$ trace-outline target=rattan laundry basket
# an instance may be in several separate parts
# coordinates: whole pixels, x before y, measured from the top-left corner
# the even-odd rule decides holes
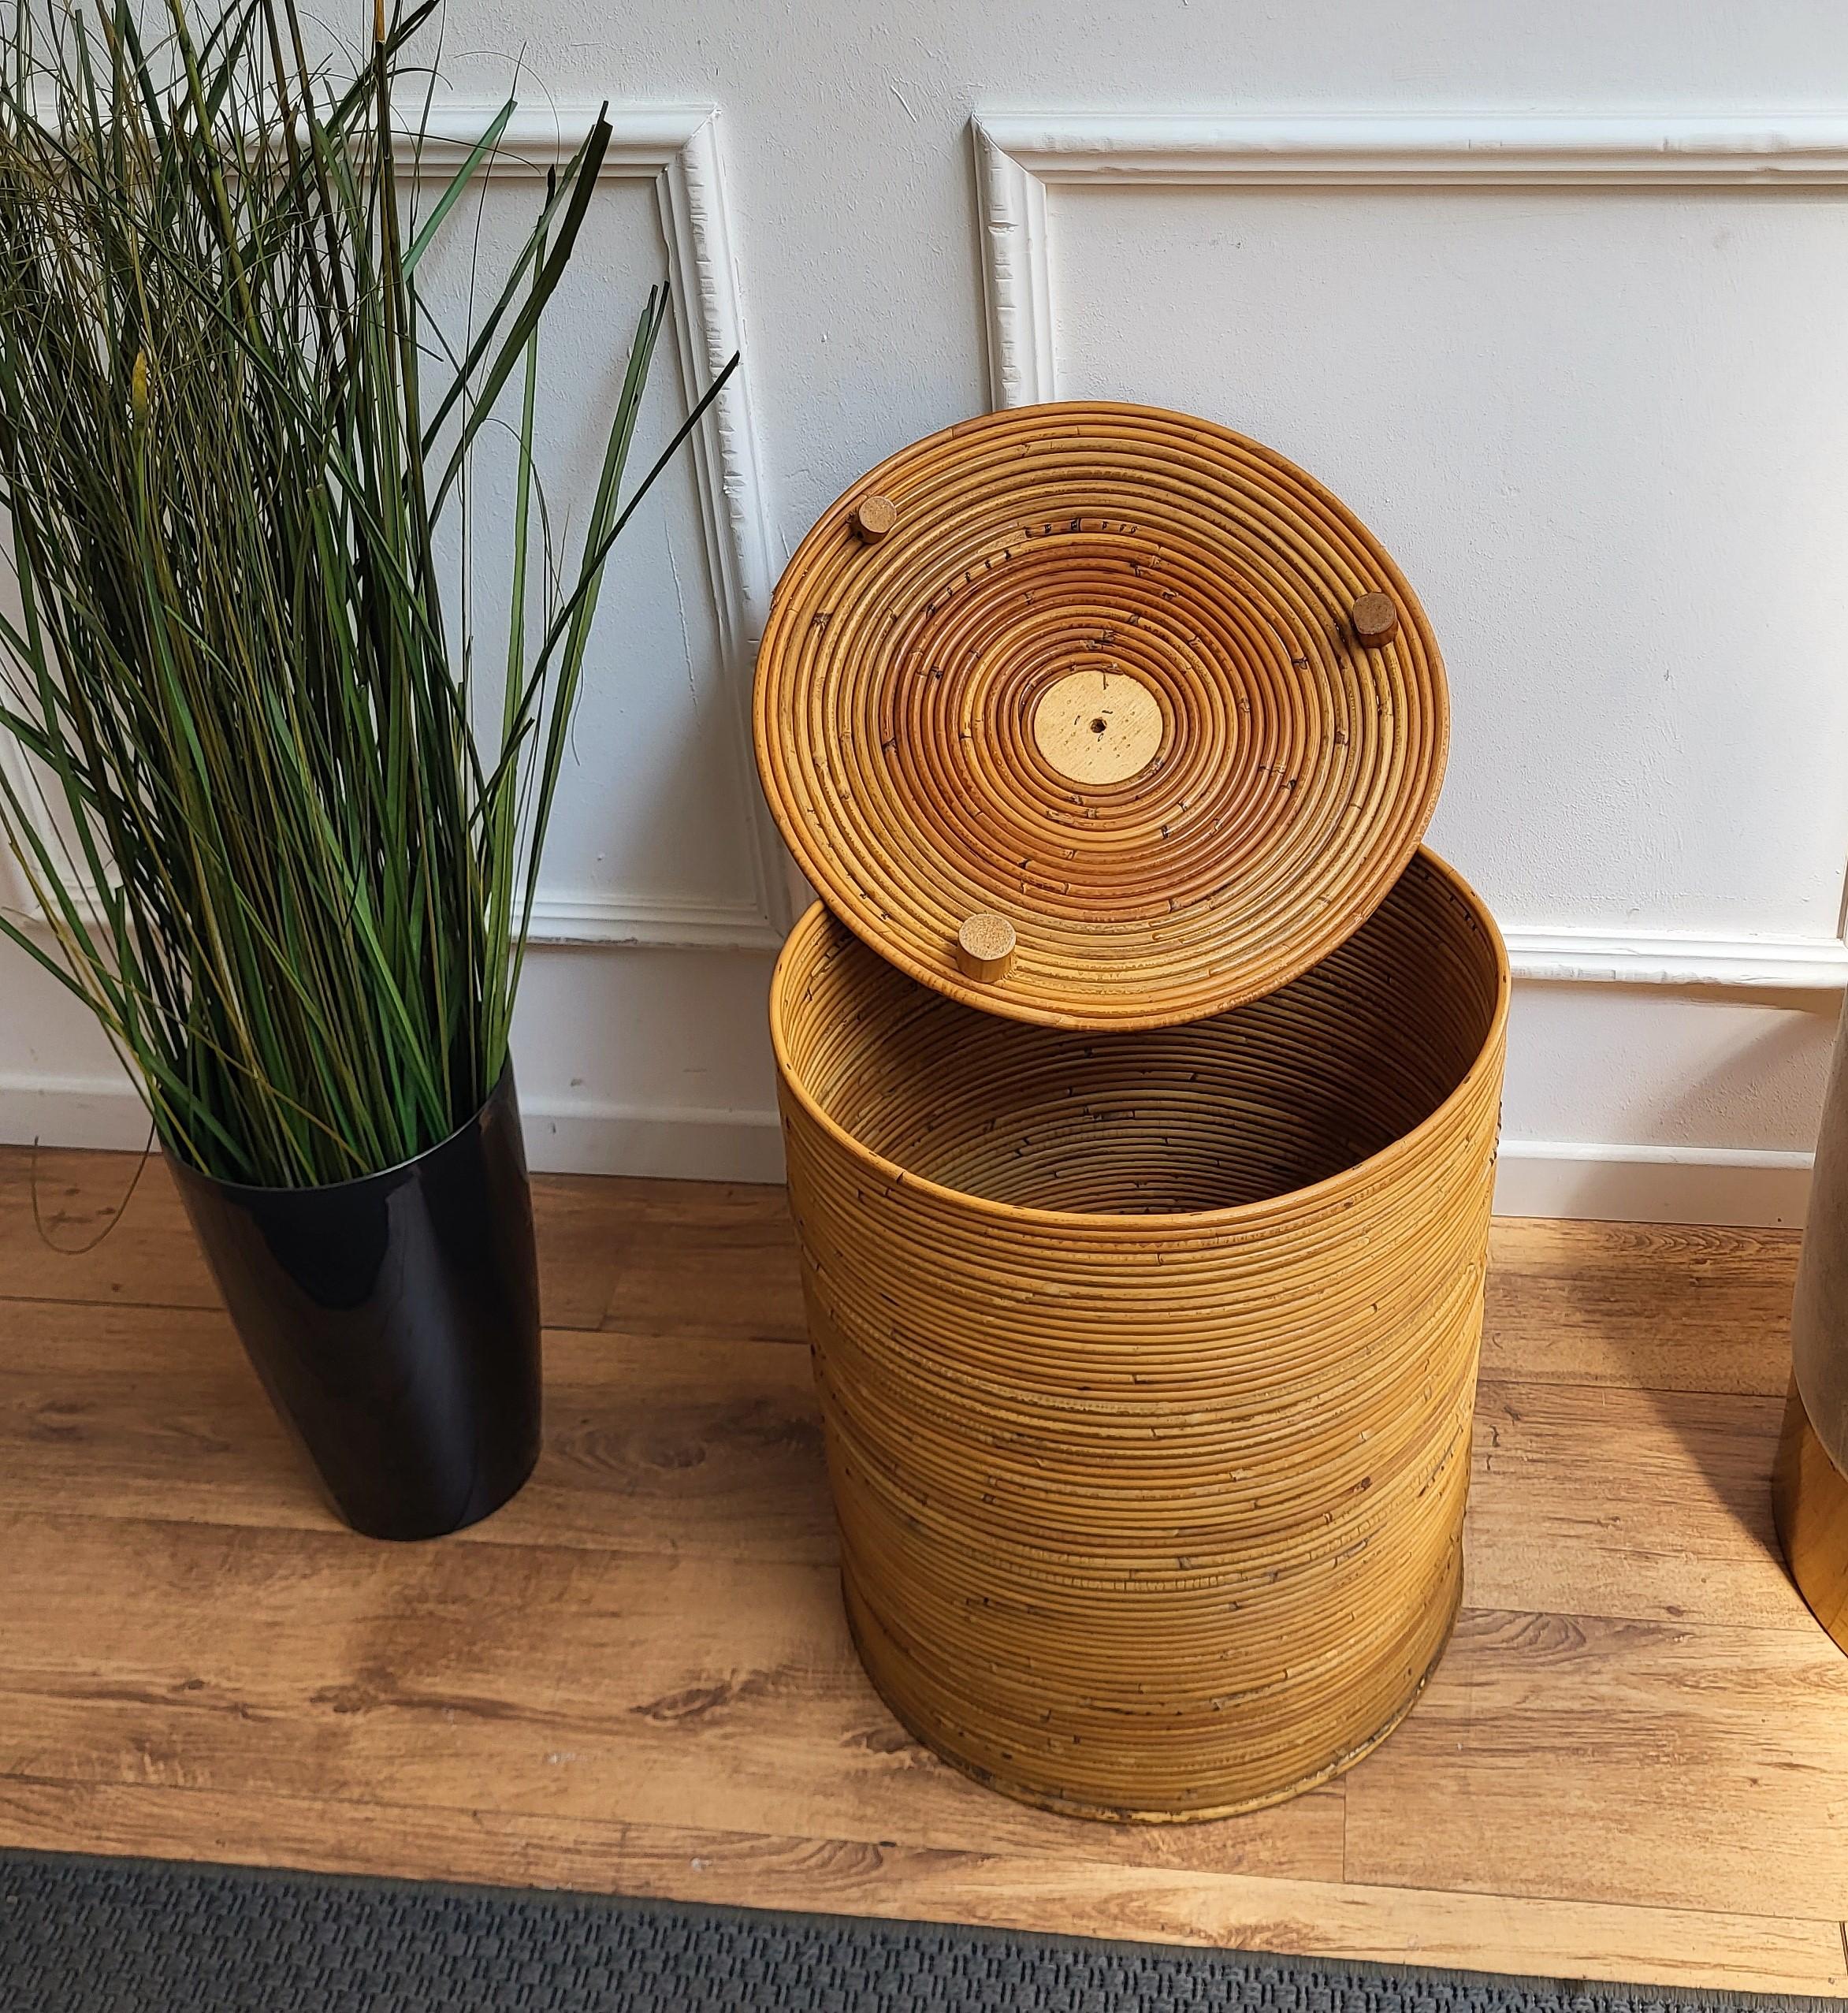
[[[758,753],[772,806],[823,896],[791,934],[774,979],[770,1015],[851,1625],[871,1677],[905,1725],[956,1765],[1012,1795],[1080,1814],[1160,1819],[1225,1814],[1307,1788],[1366,1752],[1415,1699],[1455,1615],[1508,981],[1495,925],[1457,875],[1418,844],[1442,769],[1446,703],[1437,649],[1411,593],[1363,528],[1300,471],[1205,422],[1125,407],[1050,407],[995,416],[905,451],[842,499],[790,563],[759,662]]]

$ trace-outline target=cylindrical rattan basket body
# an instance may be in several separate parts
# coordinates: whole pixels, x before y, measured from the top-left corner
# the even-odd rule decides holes
[[[1302,1791],[1363,1754],[1407,1710],[1445,1641],[1456,1609],[1508,986],[1505,953],[1487,911],[1448,867],[1420,850],[1374,914],[1335,951],[1278,991],[1203,1021],[1138,1032],[1090,1033],[1002,1020],[915,983],[817,904],[797,927],[779,962],[771,1002],[787,1152],[853,1629],[873,1682],[905,1725],[959,1767],[1018,1798],[1087,1815],[1162,1819],[1225,1814]]]

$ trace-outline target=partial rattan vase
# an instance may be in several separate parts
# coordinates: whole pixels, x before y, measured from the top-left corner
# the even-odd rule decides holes
[[[1848,1004],[1845,1006],[1825,1098],[1793,1314],[1793,1375],[1772,1493],[1777,1530],[1794,1577],[1809,1606],[1839,1646],[1848,1650]]]
[[[1132,1032],[1080,1032],[1001,1019],[913,982],[818,904],[797,927],[779,964],[771,1003],[789,1162],[852,1627],[872,1679],[905,1725],[961,1769],[1017,1798],[1081,1815],[1157,1820],[1224,1815],[1303,1791],[1364,1754],[1410,1707],[1447,1638],[1456,1609],[1509,980],[1499,935],[1478,899],[1434,855],[1420,851],[1358,932],[1282,989],[1195,1023]]]

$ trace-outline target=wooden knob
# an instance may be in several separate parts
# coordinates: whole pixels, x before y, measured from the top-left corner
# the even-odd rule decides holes
[[[862,498],[850,515],[853,528],[860,538],[866,543],[877,543],[894,529],[898,520],[897,507],[889,497],[875,493]]]
[[[1392,597],[1385,593],[1375,591],[1363,595],[1355,603],[1351,612],[1352,625],[1357,640],[1366,648],[1382,648],[1396,634],[1399,623],[1399,612]]]
[[[1006,976],[1013,962],[1017,941],[1015,928],[1006,917],[991,912],[982,912],[969,917],[960,928],[956,946],[957,963],[967,977],[984,983],[997,983]]]
[[[1160,750],[1166,725],[1160,703],[1152,690],[1130,675],[1098,667],[1074,672],[1057,679],[1040,697],[1032,716],[1032,734],[1042,757],[1062,776],[1084,786],[1106,785],[1121,781],[1145,768]]]

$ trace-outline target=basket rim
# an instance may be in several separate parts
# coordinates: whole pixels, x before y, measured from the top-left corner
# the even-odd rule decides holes
[[[786,1088],[810,1118],[852,1157],[892,1183],[997,1222],[1160,1232],[1163,1230],[1232,1228],[1262,1223],[1266,1217],[1298,1213],[1305,1204],[1389,1174],[1472,1095],[1501,1051],[1511,1001],[1512,973],[1504,938],[1492,913],[1477,891],[1456,868],[1422,841],[1412,857],[1435,870],[1482,925],[1494,955],[1497,987],[1487,1033],[1467,1070],[1441,1103],[1415,1126],[1365,1158],[1315,1182],[1254,1200],[1199,1211],[1120,1212],[1057,1210],[1006,1203],[942,1183],[898,1164],[856,1137],[820,1105],[793,1066],[784,1034],[783,1001],[798,954],[814,931],[832,921],[875,958],[881,955],[818,897],[797,921],[779,954],[771,980],[768,1018],[779,1088]],[[895,962],[880,958],[913,984],[919,983]],[[1158,1033],[1159,1029],[1121,1029],[1127,1036]]]

